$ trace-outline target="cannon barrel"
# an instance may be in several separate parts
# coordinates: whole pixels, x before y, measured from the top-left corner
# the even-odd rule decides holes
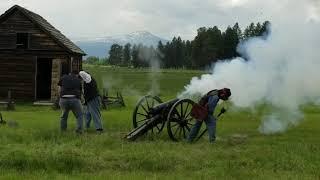
[[[156,125],[161,117],[160,115],[156,115],[146,121],[141,125],[137,128],[133,129],[130,133],[126,135],[126,139],[133,141],[137,138],[145,133],[149,130]]]
[[[178,100],[179,102],[179,99],[177,98],[172,100],[171,100],[160,104],[154,107],[152,107],[149,109],[149,113],[154,116],[155,115],[160,114],[166,110],[167,110],[173,106]]]

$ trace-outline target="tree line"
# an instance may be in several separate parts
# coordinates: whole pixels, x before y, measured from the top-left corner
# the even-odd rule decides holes
[[[153,61],[157,61],[162,68],[185,68],[196,69],[203,68],[218,61],[218,60],[229,59],[240,56],[237,52],[236,48],[239,43],[252,37],[263,36],[267,36],[267,28],[269,24],[269,20],[262,23],[252,23],[242,31],[238,23],[236,23],[232,26],[228,26],[225,31],[221,31],[217,26],[207,28],[205,27],[198,28],[196,37],[192,40],[183,40],[179,37],[175,37],[170,41],[164,44],[160,40],[157,47],[132,44],[126,44],[122,46],[118,44],[113,44],[110,49],[108,58],[99,59],[98,57],[88,57],[85,63],[94,64],[104,64],[129,67],[149,67]]]

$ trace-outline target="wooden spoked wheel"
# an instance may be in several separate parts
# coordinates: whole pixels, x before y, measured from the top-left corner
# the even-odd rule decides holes
[[[192,100],[188,99],[182,99],[178,101],[171,107],[171,108],[167,117],[167,126],[168,134],[171,139],[175,141],[179,141],[183,140],[187,138],[190,132],[193,125],[194,125],[195,121],[193,117],[191,117],[191,110],[194,103]]]
[[[151,114],[150,113],[150,108],[154,107],[162,103],[162,101],[159,97],[150,95],[148,95],[143,97],[138,101],[138,102],[133,112],[133,127],[136,128],[143,124],[151,118],[152,118]],[[160,123],[154,126],[151,131],[154,133],[160,133],[162,130],[164,126],[165,122],[161,123]]]

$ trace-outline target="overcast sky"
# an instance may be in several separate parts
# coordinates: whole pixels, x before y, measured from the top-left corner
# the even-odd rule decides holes
[[[319,0],[211,0],[115,0],[15,0],[0,0],[0,10],[1,14],[15,4],[22,6],[42,16],[65,35],[72,39],[76,37],[97,37],[117,35],[143,30],[148,31],[163,38],[170,39],[174,36],[180,36],[184,39],[193,39],[196,34],[196,30],[200,27],[211,27],[216,25],[223,30],[229,25],[232,25],[238,22],[243,30],[250,22],[262,22],[269,19],[272,23],[283,19],[285,15],[296,14],[298,18],[300,10],[295,8],[300,8],[299,2],[304,2],[302,6],[306,6],[306,1],[310,2],[310,6],[302,8],[310,8],[310,18],[318,19],[314,12],[318,11]],[[292,13],[285,13],[291,9]]]

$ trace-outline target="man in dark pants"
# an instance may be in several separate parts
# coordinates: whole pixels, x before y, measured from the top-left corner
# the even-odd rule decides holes
[[[207,108],[208,114],[206,118],[202,119],[196,120],[196,122],[192,128],[189,135],[187,138],[187,142],[192,142],[197,135],[201,127],[203,120],[206,124],[209,136],[209,141],[213,143],[214,142],[216,138],[215,133],[216,135],[216,119],[213,115],[215,109],[220,99],[224,100],[225,102],[231,95],[231,90],[227,88],[222,88],[224,89],[217,90],[213,90],[209,92],[204,96],[203,96],[198,104],[206,108]]]
[[[81,95],[81,80],[78,75],[78,71],[73,71],[72,73],[68,75],[64,75],[60,80],[58,84],[60,87],[60,97],[59,104],[62,110],[61,121],[60,119],[61,130],[64,131],[67,129],[67,122],[69,111],[71,110],[76,118],[77,119],[76,130],[77,133],[81,134],[83,129],[83,119],[82,108],[80,99]]]
[[[97,84],[94,78],[88,73],[84,71],[80,71],[79,74],[82,79],[83,79],[84,83],[84,96],[86,108],[86,128],[90,128],[91,119],[93,119],[93,120],[97,133],[101,133],[103,131],[103,127],[101,118],[100,107],[101,103],[101,99],[98,92]]]

